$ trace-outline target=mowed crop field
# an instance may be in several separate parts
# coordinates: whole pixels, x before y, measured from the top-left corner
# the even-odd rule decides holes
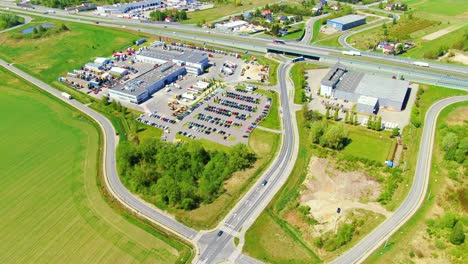
[[[126,218],[109,207],[103,199],[97,185],[97,177],[99,136],[97,128],[78,112],[45,94],[0,68],[0,136],[0,227],[0,262],[5,263],[173,263],[178,260],[179,252],[173,242],[169,244],[156,234],[151,234],[130,223]]]

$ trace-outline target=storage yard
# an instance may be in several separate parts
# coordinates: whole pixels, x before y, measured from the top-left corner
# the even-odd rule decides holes
[[[59,80],[83,92],[99,98],[117,101],[128,107],[146,112],[137,119],[143,123],[165,130],[163,140],[176,141],[181,137],[204,138],[226,145],[233,145],[240,142],[247,143],[250,132],[267,116],[272,99],[253,91],[257,88],[251,85],[245,90],[231,87],[242,81],[253,81],[264,82],[268,77],[269,66],[260,65],[253,56],[251,60],[241,60],[239,54],[175,43],[156,41],[146,46],[141,45],[147,41],[143,39],[136,41],[134,48],[130,47],[123,51],[114,52],[111,57],[99,57],[62,77]]]

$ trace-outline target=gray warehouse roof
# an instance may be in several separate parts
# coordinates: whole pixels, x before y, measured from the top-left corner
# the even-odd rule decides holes
[[[384,99],[400,102],[404,101],[409,85],[408,81],[394,79],[371,75],[364,75],[355,90],[356,94],[364,95]]]
[[[188,50],[183,52],[175,51],[171,51],[165,50],[161,48],[154,48],[150,47],[142,50],[138,54],[140,55],[157,59],[168,61],[172,60],[176,60],[193,63],[199,63],[208,58],[207,54],[205,52],[193,51]]]
[[[365,16],[355,15],[347,15],[345,16],[329,20],[330,21],[335,22],[333,23],[346,24],[350,23],[360,20],[367,18]]]
[[[157,82],[169,76],[184,67],[179,66],[176,64],[172,64],[166,63],[155,69],[151,69],[137,77],[128,81],[124,83],[111,88],[112,89],[119,92],[132,95],[138,95],[144,92],[148,86],[152,85]]]
[[[332,86],[341,78],[346,71],[345,66],[339,63],[336,63],[335,65],[327,74],[322,80],[321,82],[323,85]]]
[[[343,76],[339,83],[337,85],[335,90],[339,90],[349,92],[356,92],[356,89],[364,76],[364,74],[363,73],[353,72],[346,72]]]

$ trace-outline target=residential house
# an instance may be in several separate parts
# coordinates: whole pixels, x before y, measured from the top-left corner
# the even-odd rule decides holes
[[[272,15],[272,11],[269,9],[265,9],[267,10],[262,10],[261,13],[263,16],[271,16]]]
[[[331,5],[331,9],[337,11],[340,9],[340,6],[336,5],[332,6]]]
[[[321,12],[323,9],[322,4],[319,3],[312,8],[312,12],[317,13]]]
[[[276,18],[282,23],[283,23],[289,19],[287,17],[283,15],[280,15]]]
[[[390,45],[384,45],[382,49],[383,53],[388,54],[393,54],[395,50],[394,46]]]
[[[243,13],[244,20],[245,19],[249,19],[253,18],[253,14],[251,12],[247,11]]]
[[[170,17],[166,17],[165,20],[165,22],[174,22],[174,18]]]
[[[273,23],[275,21],[272,15],[267,15],[265,18],[266,22],[271,23]]]

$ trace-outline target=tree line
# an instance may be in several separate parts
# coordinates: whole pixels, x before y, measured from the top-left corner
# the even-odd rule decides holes
[[[174,8],[172,9],[166,9],[162,11],[158,10],[151,12],[150,15],[151,20],[156,21],[163,21],[168,17],[170,17],[177,21],[187,20],[188,18],[187,14],[185,10],[179,10]]]
[[[234,146],[229,152],[215,151],[208,151],[202,147],[201,143],[195,141],[177,145],[150,138],[142,144],[134,144],[125,142],[119,146],[118,155],[118,163],[121,176],[124,182],[131,191],[145,196],[149,196],[170,206],[187,210],[194,209],[202,203],[210,203],[223,192],[223,184],[234,172],[248,168],[256,159],[255,155],[247,149],[245,145],[241,144]]]
[[[20,17],[19,17],[16,15],[7,13],[3,13],[1,14],[0,15],[0,29],[8,28],[16,26],[20,24],[21,24]]]

